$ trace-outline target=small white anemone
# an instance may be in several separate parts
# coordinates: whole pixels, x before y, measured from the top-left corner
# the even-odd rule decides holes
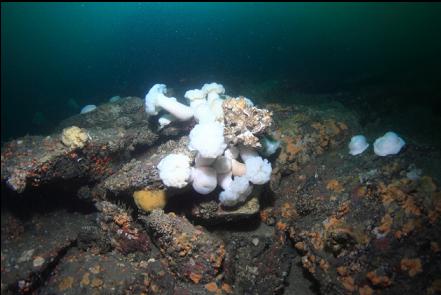
[[[114,96],[109,99],[109,102],[112,103],[116,102],[122,99],[121,98],[118,94],[117,96]]]
[[[229,184],[227,188],[222,192],[221,192],[219,196],[219,200],[223,205],[228,206],[233,206],[240,202],[245,201],[247,197],[251,194],[253,188],[250,184],[248,179],[244,176],[235,177]]]
[[[348,146],[350,151],[348,152],[352,155],[357,155],[362,153],[368,148],[369,144],[368,144],[365,136],[361,135],[357,135],[352,137],[350,142]]]
[[[207,158],[215,158],[219,156],[225,151],[226,145],[223,134],[224,133],[224,129],[223,125],[218,122],[210,122],[202,124],[197,124],[191,131],[189,135],[190,140],[189,147],[190,150],[196,150],[200,153],[202,157]]]
[[[158,163],[157,167],[159,170],[159,175],[164,184],[169,187],[183,188],[188,184],[191,174],[190,162],[190,158],[183,154],[169,154]]]
[[[280,146],[280,141],[270,139],[269,137],[264,137],[261,143],[263,147],[263,154],[267,156],[270,156],[274,154]]]
[[[159,110],[162,108],[171,114],[179,120],[183,121],[191,119],[193,116],[193,111],[190,107],[180,103],[174,97],[170,97],[164,96],[167,90],[166,85],[162,84],[155,84],[148,92],[145,97],[145,108],[146,112],[150,115],[157,115]]]
[[[176,121],[176,119],[173,115],[169,114],[163,114],[158,120],[158,122],[160,125],[158,129],[159,130],[160,130],[166,126],[170,124],[174,121]]]
[[[375,140],[374,145],[374,150],[375,154],[381,156],[385,156],[399,153],[402,148],[405,144],[404,140],[395,133],[390,131],[383,135],[385,136],[379,138]]]
[[[87,105],[85,106],[81,109],[80,114],[83,114],[94,111],[97,108],[96,105]]]

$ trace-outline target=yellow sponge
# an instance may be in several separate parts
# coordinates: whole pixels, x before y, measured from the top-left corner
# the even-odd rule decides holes
[[[164,190],[140,190],[134,192],[133,196],[135,203],[138,207],[138,208],[143,210],[147,212],[149,212],[155,209],[161,209],[165,207],[166,203],[166,194]]]

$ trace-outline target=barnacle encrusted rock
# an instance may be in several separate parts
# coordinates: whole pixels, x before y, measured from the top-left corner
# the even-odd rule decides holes
[[[225,129],[224,130],[224,134],[226,141],[234,145],[241,143],[250,147],[260,147],[261,145],[257,136],[264,133],[272,123],[272,112],[265,109],[260,109],[255,107],[250,104],[245,97],[241,96],[237,98],[232,98],[230,97],[224,100],[223,105]]]
[[[87,131],[76,126],[74,126],[67,128],[63,129],[61,137],[61,141],[67,146],[73,148],[80,148],[84,147],[85,144],[89,138]]]
[[[179,216],[172,212],[167,214],[162,210],[153,210],[148,216],[140,215],[139,219],[152,234],[153,240],[160,250],[170,263],[170,267],[177,277],[185,278],[194,283],[207,283],[214,280],[222,269],[222,265],[225,257],[225,245],[223,241],[204,230],[200,227],[193,225],[187,218]]]

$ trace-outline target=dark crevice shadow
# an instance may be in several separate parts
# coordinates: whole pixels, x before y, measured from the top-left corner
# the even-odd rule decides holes
[[[95,206],[91,200],[86,200],[78,198],[77,193],[78,188],[87,184],[86,179],[76,179],[67,181],[61,179],[48,184],[44,184],[38,187],[28,187],[24,192],[20,194],[10,189],[3,183],[1,189],[1,210],[10,212],[16,217],[24,221],[31,219],[34,214],[43,214],[64,209],[68,212],[78,212],[82,214],[88,214],[96,212]]]

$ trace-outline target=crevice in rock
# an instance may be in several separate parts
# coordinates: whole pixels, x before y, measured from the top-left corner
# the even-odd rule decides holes
[[[66,246],[59,250],[57,254],[51,261],[47,263],[43,269],[37,272],[32,272],[28,278],[18,280],[8,286],[8,290],[14,294],[35,294],[41,286],[43,286],[50,277],[52,273],[58,264],[68,251],[70,249],[77,246],[77,240],[72,240],[70,244]]]
[[[77,189],[88,182],[84,179],[78,179],[66,181],[62,180],[48,184],[44,184],[38,187],[26,189],[24,193],[19,194],[9,189],[6,185],[2,185],[1,190],[1,203],[2,211],[9,211],[15,216],[22,220],[29,220],[34,214],[51,212],[63,209],[67,210],[67,212],[78,212],[82,214],[88,214],[96,212],[92,200],[78,198]]]

